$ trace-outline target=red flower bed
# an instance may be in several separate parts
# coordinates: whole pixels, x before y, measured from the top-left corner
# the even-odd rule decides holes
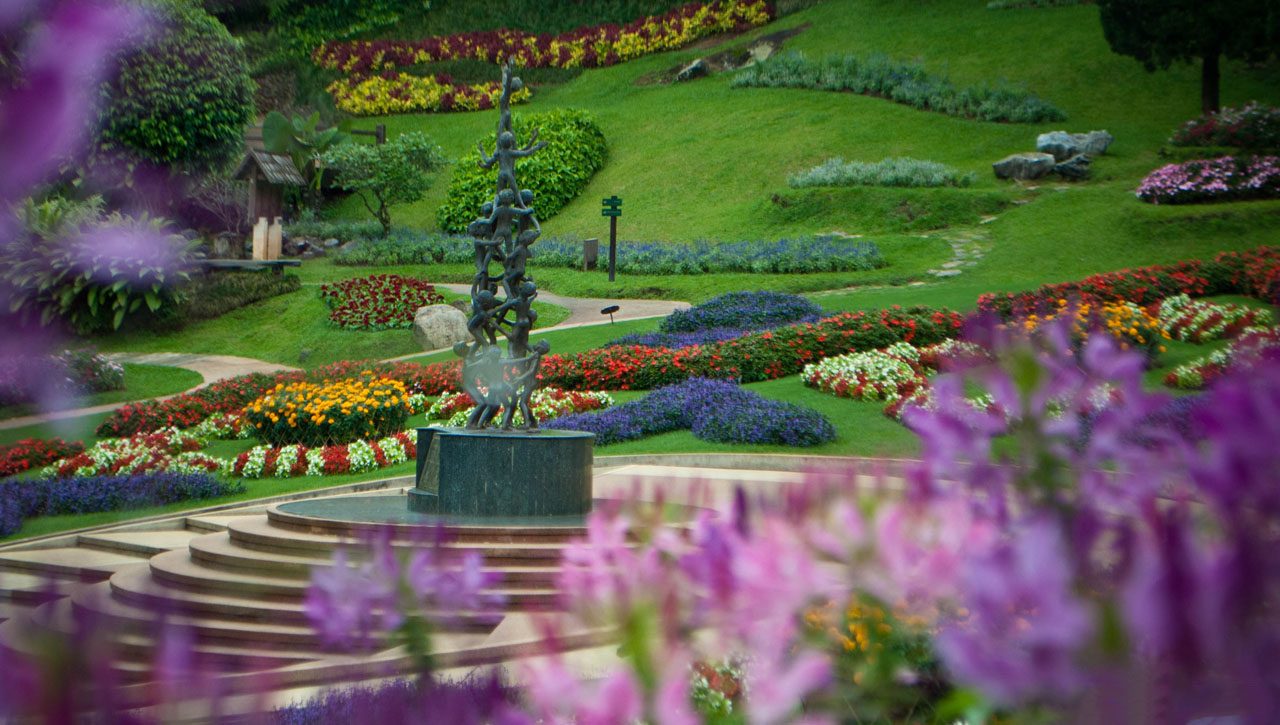
[[[15,475],[31,469],[40,468],[60,459],[81,454],[84,450],[84,445],[79,442],[68,442],[60,438],[55,438],[50,440],[32,439],[23,439],[12,445],[0,447],[0,478]]]
[[[385,69],[446,60],[469,59],[495,63],[510,56],[518,67],[600,67],[656,52],[672,50],[717,32],[742,31],[771,21],[776,14],[772,4],[761,0],[738,0],[734,2],[689,3],[660,15],[641,18],[621,27],[613,23],[581,28],[554,36],[507,29],[462,33],[413,41],[350,41],[323,44],[313,52],[313,62],[323,67],[348,73],[372,73]]]
[[[1099,303],[1125,301],[1145,306],[1157,303],[1167,297],[1182,293],[1193,297],[1233,293],[1254,297],[1276,304],[1280,302],[1280,249],[1265,246],[1251,251],[1219,253],[1212,261],[1188,260],[1169,264],[1097,274],[1078,281],[1044,285],[1037,289],[1025,292],[984,294],[978,298],[977,306],[980,311],[995,313],[1006,319],[1021,318],[1034,314],[1042,315],[1057,310],[1059,299]]]
[[[375,330],[410,327],[418,308],[444,302],[444,297],[424,280],[393,274],[382,274],[351,279],[320,286],[320,296],[331,308],[330,321],[341,328]]]
[[[544,358],[539,377],[541,384],[580,390],[650,389],[679,382],[691,377],[733,379],[747,383],[799,373],[805,364],[822,358],[850,352],[883,348],[900,340],[922,346],[958,335],[962,322],[959,313],[919,307],[904,311],[896,306],[891,309],[840,314],[812,323],[777,328],[718,343],[677,349],[618,346],[593,350],[570,356],[550,355]]]

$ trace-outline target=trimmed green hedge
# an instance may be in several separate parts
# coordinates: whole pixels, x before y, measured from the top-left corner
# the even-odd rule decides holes
[[[584,190],[592,176],[605,164],[608,152],[604,135],[592,116],[585,111],[560,109],[544,113],[513,116],[512,125],[520,145],[526,144],[534,129],[539,129],[539,140],[548,142],[547,148],[516,162],[517,178],[522,188],[533,192],[535,196],[533,204],[541,221],[552,217]],[[478,215],[482,205],[493,198],[497,182],[497,165],[487,171],[478,165],[478,156],[463,157],[456,163],[445,202],[437,212],[437,220],[442,230],[461,234]],[[495,148],[495,132],[482,139],[487,153]]]

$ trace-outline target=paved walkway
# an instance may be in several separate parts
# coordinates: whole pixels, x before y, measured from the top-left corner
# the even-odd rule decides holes
[[[116,362],[173,366],[195,371],[203,376],[204,381],[198,388],[226,379],[257,372],[268,374],[295,368],[259,360],[235,356],[179,353],[110,353],[105,356]],[[614,320],[631,320],[665,316],[674,310],[689,307],[689,303],[663,300],[615,300],[566,297],[540,291],[538,296],[540,300],[567,308],[571,313],[569,318],[554,326],[543,330],[557,330],[581,326],[609,324],[609,315],[602,315],[600,310],[608,306],[617,305],[620,309],[612,315]],[[127,404],[123,402],[91,407],[48,412],[0,421],[0,431],[41,423],[113,411]],[[467,294],[470,290],[469,284],[436,284],[454,293]],[[388,361],[397,361],[438,351],[426,351],[388,359]],[[157,398],[163,400],[172,396]]]

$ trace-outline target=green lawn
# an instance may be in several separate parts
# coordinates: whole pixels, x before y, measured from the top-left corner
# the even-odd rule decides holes
[[[200,385],[204,378],[194,371],[169,366],[123,363],[125,386],[122,390],[108,391],[60,401],[59,409],[80,408],[154,398],[181,392]],[[37,411],[36,406],[20,404],[0,407],[0,420],[25,416]]]
[[[570,106],[594,113],[609,140],[610,159],[579,198],[543,224],[544,235],[606,236],[599,199],[616,194],[624,199],[620,239],[665,241],[769,239],[834,230],[878,243],[891,266],[870,272],[806,275],[621,276],[611,284],[604,273],[538,267],[536,255],[530,272],[543,290],[571,296],[700,300],[734,289],[767,289],[805,293],[829,311],[926,304],[969,310],[981,293],[1025,289],[1105,271],[1169,262],[1276,243],[1280,236],[1280,200],[1160,208],[1137,201],[1132,191],[1151,169],[1200,152],[1166,149],[1169,133],[1199,112],[1199,69],[1186,65],[1147,74],[1136,61],[1109,52],[1093,5],[992,13],[978,0],[828,0],[721,45],[740,48],[757,36],[809,24],[786,47],[812,54],[848,52],[918,60],[961,85],[1004,80],[1049,99],[1070,117],[1065,123],[1001,124],[954,118],[859,95],[790,89],[732,89],[723,74],[676,85],[638,85],[639,78],[716,51],[710,47],[659,54],[608,68],[586,70],[558,85],[542,85],[521,114]],[[356,269],[308,259],[298,272],[308,287],[175,332],[107,335],[93,340],[103,350],[231,353],[307,368],[340,359],[386,358],[415,352],[407,330],[358,333],[332,328],[312,285],[377,272],[409,273],[442,282],[469,282],[474,271],[464,264]],[[806,388],[794,376],[748,386],[767,396],[808,405],[830,416],[840,430],[838,439],[805,454],[909,456],[917,450],[914,436],[882,414],[882,405],[838,399]],[[927,159],[979,174],[977,183],[966,189],[788,189],[786,177],[834,156],[872,162],[896,155]],[[1086,181],[1019,184],[995,180],[989,164],[1011,153],[1034,150],[1036,134],[1059,129],[1075,132],[1106,128],[1117,140]],[[475,163],[475,141],[494,127],[495,112],[403,115],[367,120],[386,123],[390,134],[424,130],[458,163]],[[1222,104],[1280,103],[1280,67],[1223,63]],[[623,334],[657,329],[656,319],[544,332],[557,354],[591,349]],[[599,449],[600,455],[720,450],[790,452],[794,449],[709,444],[681,432]],[[423,201],[395,208],[395,223],[428,231],[449,184],[446,170]],[[967,237],[982,256],[955,278],[928,274],[952,257],[952,241]],[[1147,380],[1155,385],[1166,370],[1215,347],[1174,344]],[[333,484],[341,478],[252,482],[249,496]],[[350,198],[325,210],[333,218],[365,216]],[[90,519],[48,520],[27,527],[78,527]],[[216,443],[218,455],[233,455],[251,442]],[[565,312],[542,306],[538,323],[549,325]],[[68,422],[69,431],[91,431],[96,420]],[[451,360],[448,352],[418,360]]]

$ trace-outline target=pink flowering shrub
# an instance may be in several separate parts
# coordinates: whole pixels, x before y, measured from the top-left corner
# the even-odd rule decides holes
[[[1252,101],[1241,108],[1226,107],[1215,113],[1209,113],[1186,123],[1173,134],[1169,142],[1176,146],[1227,146],[1258,149],[1271,149],[1280,148],[1280,108]]]
[[[1174,204],[1272,198],[1280,197],[1280,157],[1268,156],[1233,157],[1225,156],[1210,160],[1197,160],[1163,166],[1149,174],[1141,183],[1135,193],[1141,200],[1156,204]]]

